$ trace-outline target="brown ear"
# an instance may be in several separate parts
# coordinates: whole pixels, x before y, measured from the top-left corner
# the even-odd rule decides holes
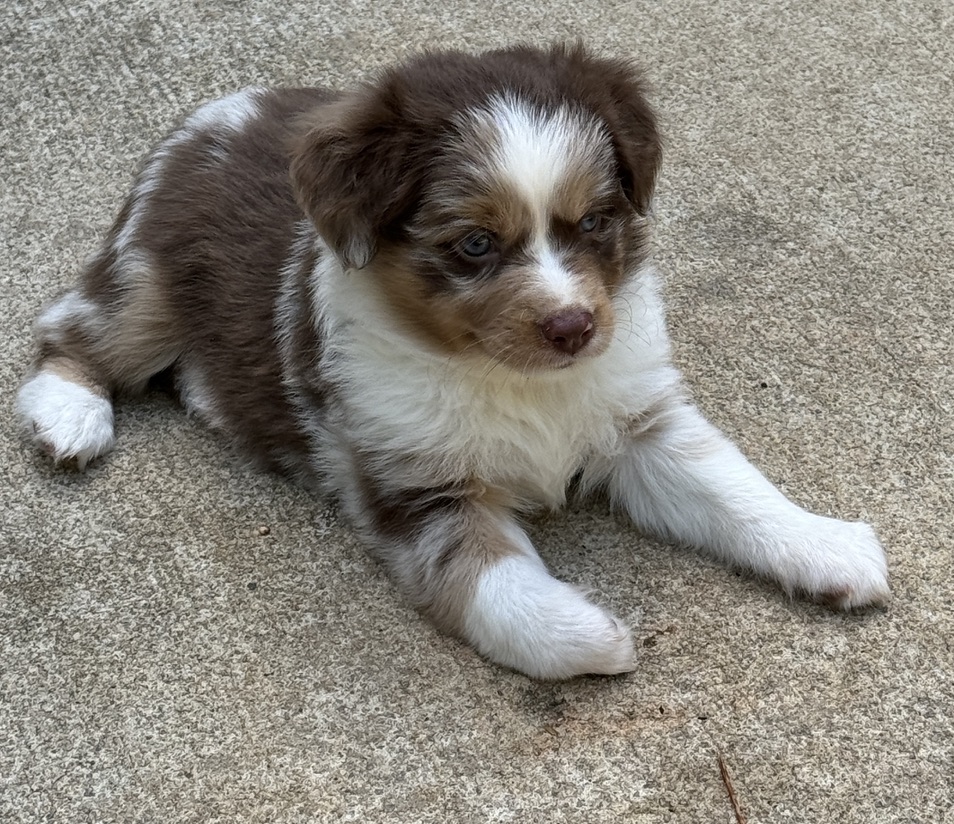
[[[656,178],[662,159],[662,143],[654,113],[646,97],[646,85],[638,69],[628,61],[590,57],[580,44],[556,47],[566,55],[580,83],[584,86],[582,99],[599,101],[598,110],[608,127],[612,138],[622,187],[626,196],[640,214],[646,214],[650,209]]]
[[[640,84],[627,80],[615,85],[616,97],[615,116],[608,119],[619,166],[621,183],[625,194],[638,212],[645,215],[650,209],[657,176],[662,160],[662,144],[654,115],[643,95]]]
[[[367,87],[336,101],[316,107],[303,121],[303,134],[292,148],[291,176],[299,204],[312,220],[323,238],[346,267],[363,268],[374,258],[379,235],[409,208],[419,181],[411,142],[413,130],[404,125],[396,104],[390,103],[380,89]]]

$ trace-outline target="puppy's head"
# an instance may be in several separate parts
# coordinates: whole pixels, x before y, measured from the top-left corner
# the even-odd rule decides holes
[[[600,354],[608,345],[616,322],[612,299],[643,258],[648,209],[661,154],[658,132],[637,72],[628,63],[591,57],[580,47],[557,46],[547,51],[521,47],[476,56],[452,53],[426,55],[389,72],[377,83],[315,110],[294,154],[292,172],[300,203],[343,264],[374,280],[399,322],[443,350],[477,352],[523,372],[557,368]]]

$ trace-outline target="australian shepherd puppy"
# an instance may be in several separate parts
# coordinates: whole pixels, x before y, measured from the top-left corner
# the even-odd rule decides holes
[[[140,391],[158,373],[170,374],[185,407],[224,432],[255,462],[312,481],[337,496],[366,541],[413,603],[443,630],[465,639],[487,658],[541,679],[630,671],[635,665],[630,630],[573,586],[553,578],[517,520],[529,506],[559,507],[572,480],[581,492],[602,491],[641,528],[709,553],[839,609],[884,603],[889,597],[885,556],[870,526],[811,515],[786,499],[691,405],[673,364],[655,273],[647,255],[648,211],[662,152],[656,123],[637,71],[626,61],[597,58],[576,45],[547,49],[516,47],[475,56],[450,52],[419,56],[346,94],[311,88],[249,89],[198,108],[149,155],[115,224],[76,287],[46,309],[37,320],[38,359],[19,392],[18,409],[35,440],[57,460],[86,463],[114,446],[112,398],[119,392]]]

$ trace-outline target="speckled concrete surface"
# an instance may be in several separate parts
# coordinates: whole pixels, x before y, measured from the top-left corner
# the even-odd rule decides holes
[[[735,822],[716,762],[722,751],[749,822],[954,822],[954,609],[952,602],[954,239],[954,9],[949,2],[676,0],[672,2],[304,2],[145,0],[12,1],[0,9],[0,318],[0,457],[4,470],[0,507],[0,818],[5,822]],[[537,520],[531,530],[557,574],[593,588],[599,599],[639,628],[641,666],[627,677],[542,685],[489,665],[452,640],[438,636],[402,601],[334,513],[284,481],[239,468],[226,446],[160,395],[119,408],[119,449],[82,475],[55,470],[18,437],[12,418],[12,396],[29,355],[29,325],[41,305],[65,286],[111,220],[139,157],[181,113],[201,101],[252,83],[345,83],[410,51],[433,44],[472,48],[579,36],[605,52],[637,56],[646,65],[665,124],[668,151],[657,203],[659,260],[666,274],[677,353],[702,407],[787,494],[817,511],[872,520],[888,548],[896,600],[885,612],[837,616],[636,534],[599,506]]]

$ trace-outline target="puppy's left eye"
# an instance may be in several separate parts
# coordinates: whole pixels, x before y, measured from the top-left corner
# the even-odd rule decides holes
[[[467,238],[461,248],[464,254],[468,257],[473,259],[477,259],[485,257],[491,253],[495,249],[493,238],[488,232],[476,232]]]
[[[592,212],[587,214],[579,221],[578,226],[583,233],[589,233],[598,229],[603,221],[600,214]]]

